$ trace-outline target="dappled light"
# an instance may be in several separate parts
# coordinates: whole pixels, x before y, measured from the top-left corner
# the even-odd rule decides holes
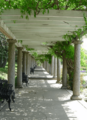
[[[44,70],[44,72],[42,68],[36,71],[36,69],[34,73],[35,74],[31,74],[28,76],[31,80],[31,78],[40,79],[38,78],[42,79],[40,78],[45,79],[50,79],[54,77],[47,72]]]
[[[57,84],[56,81],[58,80],[49,80],[45,81],[48,82],[46,83],[50,85],[50,87],[55,88],[61,88],[62,85],[61,84]]]
[[[47,75],[50,73],[44,72],[43,73]]]
[[[87,120],[87,103],[87,76],[83,77],[85,75],[87,75],[87,66],[86,68],[87,60],[87,50],[84,50],[80,47],[84,40],[86,40],[87,34],[86,36],[87,26],[87,1],[85,0],[53,0],[0,0],[0,81],[1,79],[0,87],[0,120]],[[86,41],[83,47],[87,49]],[[82,99],[84,99],[85,104],[82,103]]]
[[[77,118],[78,116],[78,120],[80,120],[84,119],[85,120],[86,118],[86,113],[87,113],[86,109],[84,109],[81,105],[81,103],[80,105],[78,101],[69,101],[63,104],[62,105],[62,106],[64,109],[66,113],[70,120],[73,119]],[[84,117],[83,115],[84,112]]]
[[[85,120],[87,111],[80,103],[80,102],[72,100],[72,102],[70,99],[72,95],[72,91],[65,89],[61,89],[62,84],[56,83],[57,80],[53,79],[45,79],[41,78],[40,80],[33,78],[35,79],[29,79],[29,83],[27,87],[25,83],[23,84],[23,89],[16,89],[16,98],[15,103],[12,103],[11,106],[12,108],[11,113],[9,110],[7,106],[7,104],[3,107],[0,113],[0,120],[82,120],[83,117]],[[49,74],[45,74],[46,72],[37,72],[38,74],[39,75],[43,73],[47,76]],[[84,114],[84,118],[83,116]],[[36,73],[35,74],[36,76]]]

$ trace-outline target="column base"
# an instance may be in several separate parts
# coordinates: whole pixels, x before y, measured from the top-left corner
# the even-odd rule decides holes
[[[56,83],[60,83],[60,79],[57,79]]]
[[[67,89],[67,86],[62,86],[61,89]]]
[[[82,97],[79,95],[80,96],[72,95],[71,98],[71,100],[82,100]]]
[[[59,83],[61,81],[56,81],[56,83]]]
[[[16,88],[23,88],[23,86],[16,86]]]
[[[57,80],[57,77],[53,76],[53,79],[56,80]]]

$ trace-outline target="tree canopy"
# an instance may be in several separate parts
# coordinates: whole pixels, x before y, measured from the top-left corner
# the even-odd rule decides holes
[[[43,12],[43,15],[46,11],[49,12],[49,9],[64,10],[85,10],[86,12],[87,8],[87,0],[0,0],[0,10],[3,11],[5,9],[20,9],[23,14],[28,13],[30,15],[33,9],[34,13],[34,17],[35,16],[38,14],[40,13],[38,12]]]

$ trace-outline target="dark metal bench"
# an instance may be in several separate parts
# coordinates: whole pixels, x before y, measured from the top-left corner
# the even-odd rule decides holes
[[[11,112],[11,106],[10,108],[11,99],[14,103],[15,101],[14,102],[15,97],[15,93],[14,90],[12,90],[13,85],[12,84],[8,84],[7,81],[8,80],[1,80],[0,78],[0,98],[2,103],[3,103],[5,99],[8,103],[8,106]]]
[[[22,74],[22,83],[26,83],[26,87],[28,83],[28,79],[27,75],[25,75],[24,71]]]
[[[34,75],[34,68],[30,68],[30,74],[32,74],[33,73]]]
[[[33,73],[34,75],[34,71],[36,67],[36,64],[35,66],[30,68],[30,74],[32,74]]]

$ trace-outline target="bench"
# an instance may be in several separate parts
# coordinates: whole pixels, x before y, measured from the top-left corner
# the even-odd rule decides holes
[[[0,78],[0,97],[2,104],[6,99],[6,101],[8,104],[8,106],[11,112],[11,106],[10,108],[11,99],[14,103],[15,101],[14,102],[15,97],[15,93],[14,90],[12,90],[13,85],[12,84],[8,84],[7,80],[1,80]]]
[[[34,68],[30,68],[30,74],[32,74],[33,73],[34,75]]]
[[[30,74],[32,74],[33,73],[34,75],[34,71],[36,67],[36,64],[35,66],[30,68]]]
[[[25,75],[24,71],[22,74],[22,83],[26,83],[26,87],[28,83],[28,79],[27,75]]]

